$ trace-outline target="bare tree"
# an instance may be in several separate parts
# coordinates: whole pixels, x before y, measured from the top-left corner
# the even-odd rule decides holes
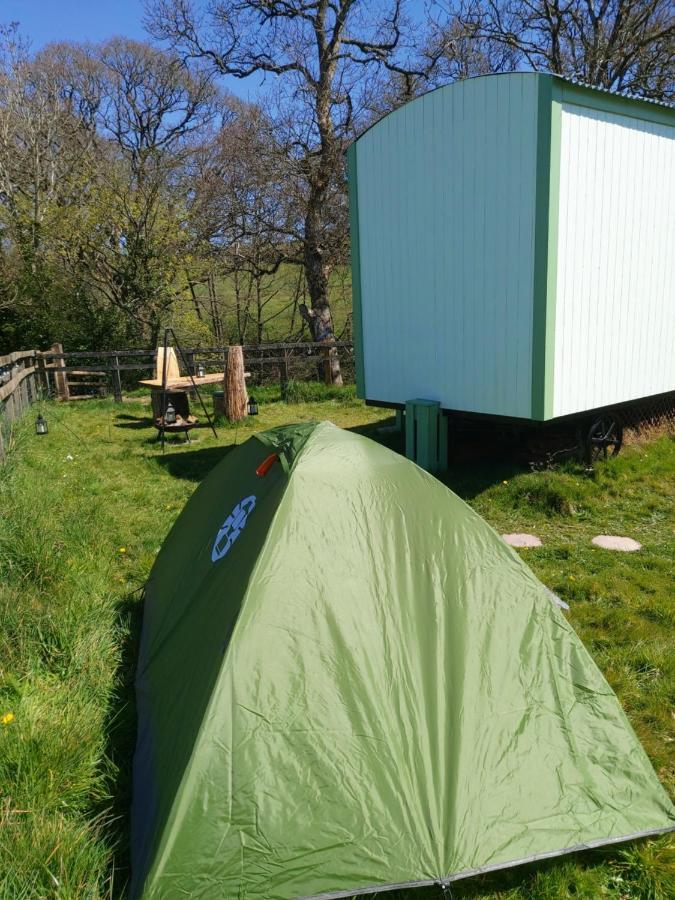
[[[231,100],[229,117],[211,139],[203,144],[193,166],[185,175],[192,182],[191,226],[199,239],[202,251],[196,265],[207,271],[199,278],[209,288],[209,306],[206,312],[214,325],[214,333],[223,328],[224,316],[233,311],[216,296],[214,273],[230,277],[234,288],[234,337],[240,344],[248,337],[250,325],[255,327],[255,340],[262,341],[266,326],[286,310],[273,303],[280,291],[280,266],[296,251],[300,238],[297,209],[293,194],[288,148],[279,144],[274,124],[259,106]]]
[[[144,43],[124,38],[114,38],[96,49],[101,90],[101,99],[97,117],[100,130],[114,141],[127,158],[134,173],[143,178],[149,165],[170,168],[180,161],[182,154],[193,150],[189,139],[202,130],[215,115],[215,92],[208,74],[195,66],[189,72],[177,56],[160,51]]]
[[[334,338],[329,298],[330,246],[335,242],[333,214],[335,196],[343,191],[342,153],[347,139],[353,135],[359,108],[359,86],[366,70],[382,67],[404,70],[405,66],[394,57],[404,49],[402,36],[406,25],[402,11],[402,0],[272,0],[209,0],[198,7],[189,0],[153,0],[148,7],[148,26],[152,34],[180,51],[187,60],[206,61],[218,73],[244,78],[258,72],[279,81],[277,123],[284,132],[283,142],[289,146],[294,164],[295,189],[302,198],[302,217],[299,230],[302,258],[311,304],[302,310],[315,340],[331,342]],[[330,378],[335,382],[342,380],[336,353],[330,357]]]
[[[652,99],[671,100],[675,97],[675,7],[671,0],[523,0],[460,0],[445,6],[447,38],[451,46],[453,29],[467,36],[480,54],[498,61],[500,53],[507,55],[507,66],[548,71],[612,90],[629,92]]]

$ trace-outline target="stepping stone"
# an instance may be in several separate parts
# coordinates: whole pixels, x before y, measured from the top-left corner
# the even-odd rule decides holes
[[[596,546],[609,550],[625,552],[634,552],[640,550],[643,546],[637,541],[628,537],[605,535],[598,535],[592,539],[591,543]]]
[[[525,548],[539,547],[542,546],[542,542],[540,538],[535,535],[524,533],[514,533],[510,534],[501,535],[506,542],[506,543],[514,547]]]

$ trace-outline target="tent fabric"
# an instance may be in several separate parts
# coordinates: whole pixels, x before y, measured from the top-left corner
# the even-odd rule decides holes
[[[279,429],[259,435],[227,454],[191,497],[157,557],[148,583],[137,680],[139,732],[135,761],[132,824],[132,896],[146,898],[327,898],[437,882],[675,827],[675,811],[612,691],[547,590],[511,548],[459,498],[412,462],[365,438],[324,423]],[[262,478],[255,471],[273,451],[281,457]]]

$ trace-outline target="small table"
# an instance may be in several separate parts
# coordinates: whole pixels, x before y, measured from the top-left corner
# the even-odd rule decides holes
[[[200,377],[181,376],[178,378],[167,380],[166,387],[166,391],[184,391],[191,390],[194,386],[199,387],[203,385],[213,384],[224,381],[224,377],[223,373],[213,373]],[[148,387],[161,390],[163,388],[161,379],[147,379],[138,381],[141,386]]]

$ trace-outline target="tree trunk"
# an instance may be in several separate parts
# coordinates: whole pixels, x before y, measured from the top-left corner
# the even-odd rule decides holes
[[[263,330],[264,326],[263,319],[263,309],[262,302],[260,277],[257,277],[255,281],[255,295],[256,303],[257,325],[257,342],[259,346],[263,341]]]
[[[207,283],[209,296],[212,324],[215,340],[218,346],[222,346],[222,324],[218,307],[215,285],[215,280],[212,272],[208,275]]]
[[[196,294],[194,282],[192,280],[187,269],[186,268],[185,272],[188,285],[195,310],[198,320],[202,322],[202,314],[198,299]]]
[[[324,261],[320,237],[320,207],[317,208],[319,201],[315,191],[311,191],[305,224],[304,267],[311,304],[311,310],[304,304],[299,305],[299,311],[308,324],[314,341],[329,345],[335,343],[335,338],[328,295],[328,268]],[[343,385],[337,348],[328,346],[325,351],[324,378],[327,384]]]
[[[227,417],[232,423],[242,420],[247,414],[248,395],[246,389],[244,363],[243,346],[230,346],[228,351],[225,376],[224,393],[225,409]]]

